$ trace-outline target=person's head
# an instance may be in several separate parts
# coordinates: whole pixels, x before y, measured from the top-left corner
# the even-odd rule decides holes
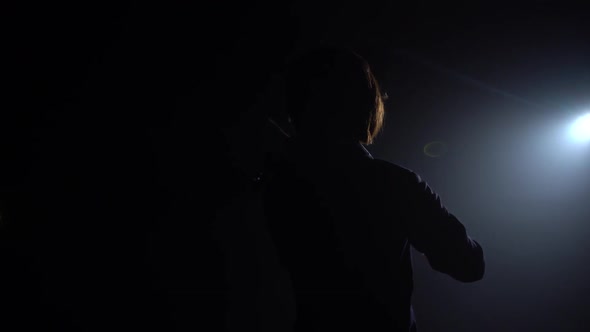
[[[370,68],[369,64],[360,56],[351,50],[340,48],[322,48],[310,52],[292,62],[287,71],[286,84],[287,112],[294,127],[296,135],[303,135],[317,139],[352,140],[365,144],[371,144],[382,128],[384,119],[384,107],[383,98],[377,81]]]

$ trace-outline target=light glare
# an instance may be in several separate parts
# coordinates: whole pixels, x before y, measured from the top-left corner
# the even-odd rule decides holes
[[[571,137],[575,140],[584,142],[586,141],[590,141],[590,113],[585,115],[584,115],[577,119],[571,127],[570,132]]]

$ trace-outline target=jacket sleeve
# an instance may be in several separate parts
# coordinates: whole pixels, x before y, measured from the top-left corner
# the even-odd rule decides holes
[[[408,233],[410,242],[415,249],[426,256],[431,266],[435,270],[449,275],[455,279],[464,282],[473,282],[482,279],[485,271],[485,262],[482,247],[468,235],[463,224],[443,206],[439,196],[416,174],[412,172],[413,178],[411,184],[409,206],[411,210],[408,226]]]

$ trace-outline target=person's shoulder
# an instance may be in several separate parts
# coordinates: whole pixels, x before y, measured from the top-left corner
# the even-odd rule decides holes
[[[412,182],[419,182],[421,181],[420,177],[417,173],[410,169],[399,164],[388,161],[381,159],[376,158],[371,160],[372,163],[379,173],[387,175],[389,177],[393,177],[397,178],[401,180],[406,180]]]
[[[385,160],[373,159],[375,167],[373,168],[374,174],[378,181],[388,187],[395,188],[396,191],[401,191],[412,197],[423,195],[424,193],[429,194],[434,193],[425,180],[416,172],[406,167]]]

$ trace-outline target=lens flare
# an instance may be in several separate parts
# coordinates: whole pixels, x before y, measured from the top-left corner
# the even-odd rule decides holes
[[[443,155],[447,152],[447,147],[445,143],[440,141],[435,141],[429,143],[425,145],[423,151],[426,156],[433,158],[441,157]]]

